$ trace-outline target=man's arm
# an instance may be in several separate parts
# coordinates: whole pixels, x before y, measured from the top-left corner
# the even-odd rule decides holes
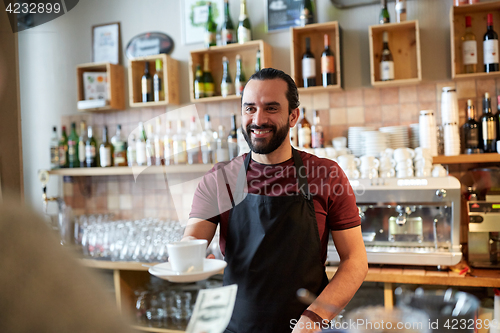
[[[332,231],[332,235],[334,243],[340,257],[340,263],[337,272],[323,291],[317,298],[318,301],[311,304],[308,309],[318,314],[322,318],[330,320],[334,318],[348,303],[362,284],[367,273],[368,269],[367,257],[360,226],[344,230]],[[324,303],[332,305],[339,310],[336,311],[328,310],[316,303]]]
[[[198,218],[190,218],[186,227],[182,240],[201,239],[206,239],[209,245],[210,244],[215,233],[217,226],[216,224],[209,221]]]

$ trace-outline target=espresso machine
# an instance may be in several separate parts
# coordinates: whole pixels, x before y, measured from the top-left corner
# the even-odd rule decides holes
[[[462,258],[460,243],[460,192],[461,184],[454,176],[430,178],[383,178],[351,180],[351,185],[355,195],[361,221],[361,228],[369,264],[384,264],[430,266],[451,266],[457,264]],[[333,264],[340,262],[339,256],[332,241],[328,245],[327,261]]]
[[[488,200],[488,195],[485,201],[467,201],[469,221],[468,242],[468,262],[472,267],[483,268],[500,268],[500,200]]]

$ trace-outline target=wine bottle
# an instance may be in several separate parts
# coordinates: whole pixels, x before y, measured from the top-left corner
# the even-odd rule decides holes
[[[221,29],[221,37],[222,45],[226,45],[229,44],[234,43],[234,26],[232,20],[230,16],[229,4],[229,0],[224,0],[224,5],[225,19]]]
[[[194,89],[195,99],[199,99],[205,97],[204,92],[203,72],[202,72],[200,64],[197,64],[195,74]]]
[[[241,0],[240,5],[240,12],[238,28],[237,32],[238,38],[238,43],[241,44],[245,43],[252,40],[251,27],[250,21],[247,14],[246,5],[246,0]]]
[[[305,40],[306,44],[306,50],[302,58],[302,70],[303,84],[305,88],[309,87],[316,86],[316,64],[314,56],[310,50],[310,38],[307,36]]]
[[[229,133],[227,138],[229,154],[229,159],[231,160],[236,157],[238,156],[238,147],[237,134],[236,115],[233,113],[231,116],[231,129]]]
[[[96,153],[97,151],[97,143],[94,137],[93,136],[93,130],[92,126],[88,126],[87,133],[88,131],[88,135],[86,143],[85,150],[86,166],[89,167],[97,167],[98,165],[98,161],[97,163],[98,158]]]
[[[188,164],[195,164],[199,163],[200,155],[200,134],[197,125],[195,116],[191,116],[190,129],[187,134],[186,137],[187,161]]]
[[[500,103],[500,95],[498,95],[497,98],[497,112],[495,116],[496,120],[497,136],[497,140],[500,140]]]
[[[236,55],[236,67],[235,88],[235,92],[237,96],[241,96],[243,92],[244,87],[246,83],[246,79],[242,68],[242,60],[240,54]]]
[[[153,77],[154,95],[154,100],[155,102],[162,101],[164,100],[163,79],[163,73],[162,69],[163,67],[162,60],[160,59],[156,59],[155,64],[156,71]]]
[[[59,139],[57,133],[57,129],[54,125],[52,135],[50,142],[50,165],[51,169],[55,169],[59,168]]]
[[[311,128],[311,147],[314,148],[324,148],[324,133],[323,128],[320,124],[320,120],[318,111],[314,110],[313,126]]]
[[[178,119],[177,124],[177,133],[173,137],[173,154],[174,164],[178,165],[179,164],[186,164],[187,162],[186,139],[186,137],[183,126],[183,121]]]
[[[111,137],[111,143],[113,147],[113,166],[128,166],[127,157],[127,142],[123,137],[121,131],[121,126],[122,125],[118,124],[115,136]]]
[[[475,73],[477,64],[477,44],[475,36],[472,31],[471,24],[471,17],[466,15],[466,27],[464,36],[462,38],[462,55],[463,67],[464,73]]]
[[[231,77],[229,73],[229,62],[227,57],[223,56],[222,60],[223,64],[223,74],[221,84],[221,93],[222,97],[226,97],[229,95],[233,95],[234,93],[234,88],[233,83]]]
[[[390,23],[390,18],[389,13],[387,7],[387,0],[381,0],[381,8],[379,16],[379,24],[383,24]]]
[[[202,160],[203,164],[210,164],[214,163],[215,151],[214,132],[211,127],[211,122],[210,117],[207,113],[205,116],[205,126],[200,138],[200,142],[202,153]]]
[[[498,43],[498,37],[497,33],[493,29],[493,17],[490,12],[487,16],[487,31],[484,36],[483,41],[483,54],[484,68],[485,72],[489,73],[490,72],[499,71],[499,59],[498,50],[499,52]]]
[[[140,166],[146,166],[147,164],[146,147],[146,142],[147,138],[143,123],[141,121],[139,124],[139,136],[136,140],[136,157],[137,165]]]
[[[491,153],[496,152],[497,129],[496,127],[497,123],[495,117],[492,112],[491,105],[491,101],[489,93],[485,93],[483,100],[483,114],[481,118],[482,136],[482,148],[485,153]]]
[[[298,146],[302,148],[311,148],[311,140],[312,142],[311,133],[311,126],[305,116],[305,108],[300,108],[300,119],[297,125],[298,125]]]
[[[398,23],[406,21],[407,16],[406,11],[406,0],[396,0],[395,8],[396,16],[396,22],[398,22]]]
[[[129,167],[135,166],[137,165],[136,152],[136,141],[135,136],[136,135],[132,134],[130,136],[130,141],[127,148],[127,162]]]
[[[383,31],[383,47],[380,64],[380,77],[381,81],[385,81],[394,80],[394,64],[392,54],[389,48],[388,43],[388,35],[387,31]]]
[[[153,101],[153,81],[151,76],[149,72],[149,63],[147,60],[145,63],[145,68],[144,73],[141,79],[142,97],[142,102],[148,102]]]
[[[103,131],[103,140],[100,146],[99,153],[100,166],[103,167],[111,167],[113,164],[112,156],[113,154],[113,150],[112,146],[109,141],[108,136],[108,131],[107,126],[104,126]]]
[[[479,147],[480,133],[480,129],[479,122],[476,121],[476,112],[473,104],[471,99],[467,99],[467,119],[466,123],[462,126],[464,142],[464,153],[467,154],[480,153],[483,151]]]
[[[79,167],[78,150],[78,137],[76,133],[76,124],[73,122],[71,125],[71,130],[70,135],[68,139],[68,167],[71,168],[75,168]]]
[[[299,12],[300,12],[300,25],[303,26],[314,23],[315,22],[314,17],[314,12],[315,14],[314,8],[314,4],[313,0],[302,0]]]
[[[154,141],[153,128],[152,124],[147,124],[146,129],[147,138],[146,141],[146,157],[147,165],[150,166],[156,165],[155,156],[155,150]]]
[[[210,71],[209,58],[209,54],[205,54],[204,57],[204,70],[203,74],[204,92],[204,96],[206,97],[210,97],[214,96],[214,82],[213,77]]]
[[[165,135],[163,141],[164,147],[164,151],[165,165],[172,165],[174,164],[173,157],[173,142],[172,125],[171,121],[167,121],[166,124],[166,130]]]
[[[325,87],[329,85],[335,85],[336,83],[335,59],[334,54],[330,48],[330,39],[328,34],[324,34],[324,50],[321,57],[322,81],[323,86]]]
[[[256,58],[255,69],[255,73],[259,72],[261,69],[261,53],[260,49],[258,50],[257,51]]]
[[[207,21],[205,27],[205,47],[216,46],[216,39],[217,25],[214,20],[213,18],[212,11],[212,6],[211,1],[207,3],[208,8],[208,12]]]
[[[59,143],[59,155],[58,153],[59,159],[59,164],[60,168],[67,168],[69,164],[68,161],[69,161],[68,156],[68,138],[66,132],[66,126],[62,126],[62,134]]]
[[[164,138],[162,135],[161,117],[157,117],[155,122],[156,124],[154,138],[154,145],[155,151],[154,155],[155,159],[155,165],[159,166],[163,164],[164,158]]]
[[[79,165],[82,169],[82,167],[86,167],[86,136],[87,132],[86,125],[84,121],[80,121],[80,135],[78,141],[78,155]]]

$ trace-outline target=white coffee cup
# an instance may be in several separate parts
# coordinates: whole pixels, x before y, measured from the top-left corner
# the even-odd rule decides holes
[[[416,178],[417,177],[431,177],[432,175],[432,169],[430,168],[417,168],[415,171]]]
[[[409,148],[399,148],[394,151],[394,159],[399,162],[399,161],[403,160],[412,159],[414,158],[415,154],[413,150]]]
[[[435,177],[444,177],[448,174],[446,169],[440,164],[435,164],[432,170],[432,176]]]
[[[336,149],[332,147],[327,147],[325,148],[326,156],[327,157],[331,159],[335,159],[337,156],[338,155]]]
[[[385,156],[380,157],[379,160],[380,164],[379,168],[381,169],[385,169],[394,168],[396,165],[396,161],[389,157],[384,155]]]
[[[362,170],[361,173],[361,178],[364,179],[370,179],[377,178],[379,177],[378,170],[376,169],[369,169],[365,170]]]
[[[411,159],[407,159],[405,160],[399,160],[396,165],[396,169],[400,169],[404,168],[413,167],[413,161]]]
[[[426,159],[416,159],[418,160],[414,160],[414,164],[415,168],[432,168],[432,160]]]
[[[347,147],[347,138],[345,137],[335,137],[332,141],[332,143],[335,149],[339,150]]]
[[[207,244],[207,240],[203,239],[199,239],[195,240],[192,240],[168,243],[167,248],[169,256],[169,261],[173,271],[181,273],[203,271],[203,264],[206,254]]]
[[[363,169],[378,169],[378,168],[380,165],[380,161],[374,156],[365,155],[360,157],[361,164],[360,168]]]
[[[337,158],[342,169],[349,169],[353,168],[356,169],[360,164],[360,160],[353,155],[340,155],[342,156],[338,156]]]
[[[399,178],[413,177],[414,172],[413,169],[414,168],[407,168],[405,169],[398,169],[396,173],[396,177]]]
[[[387,169],[382,169],[379,174],[381,178],[394,178],[395,176],[395,170],[394,168],[391,168]]]
[[[324,158],[327,157],[326,150],[325,148],[314,148],[314,154],[318,157]]]

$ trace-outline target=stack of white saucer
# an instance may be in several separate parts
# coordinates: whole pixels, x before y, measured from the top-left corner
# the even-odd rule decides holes
[[[378,130],[385,133],[389,134],[390,141],[389,148],[395,149],[400,148],[405,148],[409,147],[409,143],[408,132],[407,126],[391,126],[387,127],[382,127]]]
[[[386,133],[378,131],[366,131],[362,132],[364,143],[364,154],[370,156],[374,156],[379,157],[381,153],[387,149]]]
[[[433,110],[421,110],[419,118],[419,137],[420,147],[430,149],[431,155],[434,156],[438,156],[437,141],[437,131],[434,112]]]
[[[348,147],[355,156],[360,156],[364,154],[364,142],[362,133],[366,131],[373,131],[376,129],[373,127],[365,127],[359,126],[361,127],[349,127],[348,132]]]
[[[449,87],[444,87],[443,89],[441,103],[441,120],[443,128],[444,150],[444,154],[448,156],[460,155],[460,146],[459,121],[459,117],[458,102],[455,88]]]
[[[419,141],[419,124],[417,123],[415,124],[410,124],[410,148],[414,149],[420,146]]]

